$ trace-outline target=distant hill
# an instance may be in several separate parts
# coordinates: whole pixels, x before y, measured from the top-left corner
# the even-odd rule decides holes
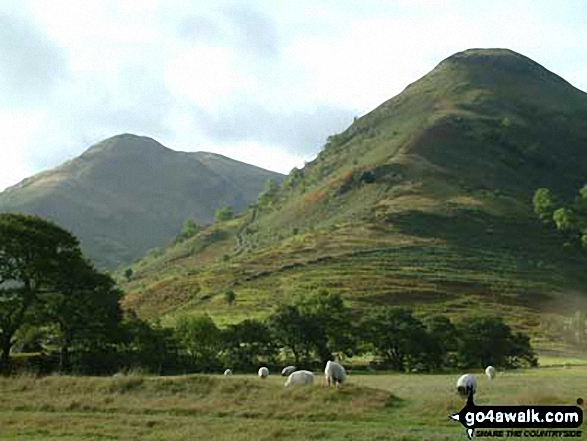
[[[517,327],[530,329],[536,338],[544,338],[545,321],[553,314],[571,313],[577,307],[587,308],[587,261],[581,252],[561,247],[559,238],[537,220],[530,205],[534,189],[545,186],[563,195],[573,195],[587,180],[587,95],[529,58],[506,49],[474,49],[454,54],[396,96],[353,123],[347,130],[330,138],[317,158],[300,170],[292,170],[277,193],[239,219],[225,225],[230,237],[212,244],[207,231],[186,244],[168,248],[162,257],[146,259],[136,264],[134,280],[125,286],[128,293],[126,303],[146,316],[165,314],[170,318],[183,311],[204,310],[223,322],[267,313],[276,304],[287,301],[297,292],[325,288],[340,292],[357,310],[385,305],[410,305],[423,315],[441,312],[462,318],[475,314],[499,314]],[[236,292],[235,305],[227,305],[222,294],[229,288]]]
[[[0,212],[16,211],[35,214],[48,218],[69,229],[80,238],[84,251],[101,267],[112,268],[122,263],[127,263],[142,256],[149,249],[166,245],[177,233],[188,216],[203,224],[213,222],[215,209],[224,204],[232,206],[237,211],[244,210],[255,201],[268,178],[281,183],[282,175],[215,154],[202,152],[176,152],[150,138],[124,134],[107,139],[92,146],[81,155],[51,170],[37,174],[0,193]]]

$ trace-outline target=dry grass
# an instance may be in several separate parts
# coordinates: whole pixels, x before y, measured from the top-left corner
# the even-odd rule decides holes
[[[350,375],[348,385],[340,389],[324,388],[318,385],[308,388],[284,389],[282,377],[272,376],[264,381],[251,376],[196,376],[156,378],[130,374],[107,378],[54,376],[39,378],[30,375],[0,380],[0,440],[60,440],[184,440],[188,439],[225,440],[392,440],[454,440],[464,436],[459,425],[447,419],[448,414],[460,410],[464,403],[455,393],[454,384],[458,375],[400,375],[396,374]],[[478,404],[574,404],[587,380],[587,368],[575,366],[571,368],[546,368],[524,371],[502,373],[491,383],[481,373],[477,373],[479,385],[477,399]]]

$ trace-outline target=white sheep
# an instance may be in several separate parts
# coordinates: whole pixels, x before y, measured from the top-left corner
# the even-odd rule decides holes
[[[269,374],[269,371],[267,367],[260,367],[258,371],[258,376],[263,379],[267,378]]]
[[[466,397],[474,395],[476,391],[477,383],[476,379],[473,375],[469,374],[465,374],[458,379],[456,384],[458,393],[462,396]]]
[[[497,371],[493,366],[489,366],[485,369],[485,373],[489,380],[493,380],[495,377],[497,373]]]
[[[288,367],[284,367],[281,373],[282,376],[287,376],[287,377],[297,370],[295,366],[286,366]]]
[[[332,361],[328,361],[326,365],[324,373],[325,373],[325,379],[328,385],[334,384],[338,386],[340,384],[344,383],[346,379],[346,372],[343,366],[338,363]]]
[[[314,375],[311,371],[304,370],[294,372],[289,375],[287,380],[284,385],[286,387],[293,385],[312,385],[314,381]]]
[[[226,369],[224,372],[224,376],[231,376],[232,374],[232,370],[230,369]]]

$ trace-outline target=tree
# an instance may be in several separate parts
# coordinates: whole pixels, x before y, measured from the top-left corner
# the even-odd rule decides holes
[[[124,274],[127,281],[128,282],[130,282],[132,278],[133,274],[133,269],[130,267],[125,270]]]
[[[226,365],[236,368],[244,369],[253,367],[259,365],[259,358],[271,359],[275,356],[276,346],[271,333],[267,325],[257,320],[252,319],[248,319],[239,323],[230,325],[224,330],[224,351],[223,358]]]
[[[215,213],[215,219],[217,222],[221,222],[230,220],[234,218],[234,212],[232,208],[228,206],[221,206],[223,207],[218,208]]]
[[[314,316],[305,313],[296,305],[284,305],[277,308],[273,314],[268,319],[268,325],[278,344],[282,347],[291,351],[294,356],[295,364],[299,365],[302,360],[308,361],[312,352],[315,351],[323,356],[328,351],[327,346],[327,337],[323,329]]]
[[[548,189],[542,188],[536,190],[533,200],[534,210],[544,222],[553,223],[557,230],[563,234],[568,244],[576,244],[587,250],[587,187],[583,187],[578,193],[573,203],[570,207],[566,207],[562,206],[557,209],[553,197]]]
[[[201,228],[198,224],[194,219],[189,218],[185,222],[182,228],[181,235],[184,238],[189,238],[194,236],[200,232]]]
[[[14,343],[14,335],[25,322],[31,318],[27,316],[38,302],[41,293],[52,289],[58,279],[61,256],[65,254],[81,256],[78,240],[71,234],[52,223],[35,216],[9,213],[0,215],[0,343],[1,347],[0,362],[0,371],[8,371],[10,351]]]
[[[555,210],[552,217],[557,229],[564,233],[571,234],[575,233],[578,229],[577,222],[575,218],[574,214],[571,210],[564,208],[560,208]]]
[[[429,318],[425,321],[426,328],[429,335],[432,340],[430,350],[439,356],[437,358],[431,357],[430,361],[436,361],[436,366],[432,367],[439,367],[442,365],[450,365],[454,364],[453,360],[448,358],[449,355],[454,354],[457,350],[457,332],[456,328],[449,318],[443,315],[436,315]]]
[[[540,188],[535,191],[533,198],[533,203],[534,211],[539,217],[543,222],[551,222],[556,206],[554,199],[549,189],[545,188]]]
[[[426,351],[431,343],[422,322],[413,316],[412,312],[408,309],[395,307],[386,307],[377,310],[366,317],[362,323],[361,327],[364,341],[376,354],[380,355],[391,368],[398,371],[404,371],[407,367],[414,366],[422,361],[422,356]]]
[[[352,356],[357,350],[357,342],[355,338],[356,330],[353,324],[351,309],[345,304],[340,294],[323,290],[316,293],[301,297],[295,304],[299,306],[302,314],[309,316],[321,327],[327,340],[327,346],[323,350],[323,357],[321,361],[325,362],[332,358],[332,351],[341,355]]]
[[[156,324],[151,324],[142,320],[132,311],[126,311],[121,324],[121,334],[119,344],[119,348],[124,356],[124,361],[131,367],[138,366],[142,369],[146,369],[157,374],[162,374],[166,372],[176,373],[181,360],[179,360],[177,343],[174,337],[172,329],[168,328],[164,328]]]
[[[48,322],[55,324],[61,344],[60,369],[64,372],[71,371],[70,349],[75,342],[82,347],[95,346],[99,342],[106,343],[115,343],[115,334],[121,319],[121,311],[119,305],[122,293],[116,287],[112,278],[95,270],[93,266],[76,253],[63,253],[60,257],[59,276],[51,292],[41,298],[43,306],[43,314]]]
[[[489,365],[497,367],[516,367],[522,364],[535,365],[536,359],[527,336],[521,333],[514,333],[508,325],[504,323],[502,319],[497,317],[483,317],[479,318],[471,318],[458,326],[458,354],[459,364],[464,367],[483,368]]]
[[[198,370],[205,371],[213,370],[218,364],[218,355],[222,348],[222,333],[208,314],[193,316],[183,316],[178,319],[175,330],[175,335],[179,345],[191,358],[193,363]]]

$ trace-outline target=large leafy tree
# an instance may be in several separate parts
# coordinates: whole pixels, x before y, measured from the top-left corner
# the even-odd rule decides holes
[[[15,333],[25,324],[28,315],[37,303],[41,294],[52,290],[58,279],[61,260],[64,255],[81,256],[78,240],[68,232],[50,222],[35,216],[21,214],[8,213],[0,215],[0,370],[8,371],[10,351],[14,343]]]
[[[119,357],[121,356],[128,367],[137,367],[158,374],[179,372],[180,364],[179,349],[171,328],[164,328],[157,323],[153,324],[140,319],[133,310],[126,310],[121,325],[121,332],[119,340]]]
[[[394,307],[386,307],[377,310],[366,317],[361,325],[363,337],[366,344],[373,352],[382,357],[387,364],[394,370],[403,371],[407,368],[420,363],[425,359],[425,355],[428,351],[437,349],[431,340],[423,323],[412,314],[409,309]]]
[[[449,318],[443,315],[435,315],[428,318],[425,323],[429,337],[429,350],[426,359],[433,363],[431,367],[437,368],[443,365],[450,365],[454,364],[454,355],[457,350],[457,331],[455,325],[451,322]],[[431,351],[437,357],[430,356]]]
[[[195,368],[202,371],[210,371],[217,367],[219,363],[218,357],[222,347],[222,332],[216,325],[212,319],[208,314],[191,316],[183,316],[178,319],[175,329],[175,336],[179,344],[191,359]]]
[[[523,364],[534,366],[537,362],[528,337],[524,334],[515,332],[499,317],[481,317],[472,318],[458,326],[458,351],[459,363],[464,367],[484,368],[488,365],[507,367],[516,367]]]
[[[328,351],[326,334],[320,323],[315,316],[304,312],[299,305],[283,305],[277,308],[274,312],[268,319],[268,325],[278,344],[282,347],[288,350],[293,354],[296,365],[299,365],[302,360],[309,361],[313,352],[317,352],[321,358],[327,357]]]
[[[276,346],[269,329],[265,323],[250,318],[239,323],[230,325],[223,331],[224,337],[224,357],[225,364],[234,368],[248,368],[253,367],[259,364],[261,357],[269,361],[274,357],[276,350]]]
[[[304,296],[296,303],[303,314],[310,317],[321,327],[326,338],[327,345],[322,352],[323,359],[321,361],[325,362],[331,359],[332,353],[340,355],[352,356],[356,350],[357,342],[355,338],[356,332],[355,326],[353,326],[352,313],[351,309],[345,304],[340,294],[323,290],[313,294]]]
[[[82,349],[115,341],[115,334],[121,319],[121,311],[119,305],[121,291],[116,288],[115,283],[110,276],[99,272],[76,252],[68,252],[61,255],[59,261],[58,277],[50,293],[41,297],[45,319],[56,326],[61,347],[60,367],[63,372],[71,371],[70,349],[76,342]]]

